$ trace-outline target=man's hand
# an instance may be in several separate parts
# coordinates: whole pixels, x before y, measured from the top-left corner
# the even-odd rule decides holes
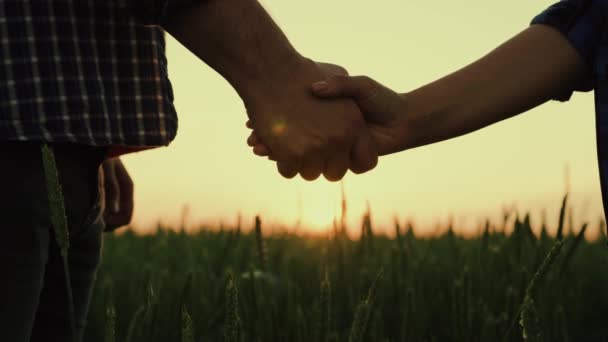
[[[302,58],[277,78],[269,80],[264,86],[251,88],[241,93],[250,95],[243,98],[251,123],[260,141],[264,143],[277,163],[279,171],[284,177],[291,178],[300,173],[305,180],[315,180],[322,172],[328,180],[335,181],[340,180],[349,169],[356,173],[366,172],[375,167],[377,160],[377,152],[361,113],[355,104],[351,99],[339,98],[328,100],[319,99],[311,93],[310,84],[319,79],[325,79],[337,74],[346,74],[343,68],[326,64],[321,64]]]
[[[134,189],[132,180],[123,164],[119,158],[105,160],[102,166],[103,178],[103,183],[105,194],[105,205],[104,220],[106,224],[106,231],[112,231],[116,229],[129,224],[132,218],[134,205],[133,197]]]

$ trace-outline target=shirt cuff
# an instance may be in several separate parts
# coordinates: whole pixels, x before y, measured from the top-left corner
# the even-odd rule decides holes
[[[120,0],[119,3],[122,7],[127,8],[131,14],[140,21],[142,25],[149,26],[161,26],[167,21],[167,8],[172,0]]]
[[[141,21],[144,26],[164,26],[166,23],[170,12],[178,11],[187,8],[205,0],[121,0],[131,11],[131,13]]]
[[[605,20],[605,2],[593,0],[563,0],[553,5],[537,16],[531,21],[531,25],[538,24],[550,26],[562,33],[583,59],[589,71],[586,76],[571,88],[562,93],[553,98],[560,101],[568,101],[574,91],[589,91],[593,89],[594,85],[594,69],[596,53],[601,40],[601,35],[604,30]]]

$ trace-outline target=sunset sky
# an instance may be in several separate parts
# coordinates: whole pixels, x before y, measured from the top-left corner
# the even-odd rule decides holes
[[[420,231],[432,229],[435,223],[445,223],[451,212],[457,225],[474,228],[484,216],[499,217],[502,206],[515,203],[520,213],[530,209],[538,224],[541,208],[547,208],[550,223],[555,222],[560,201],[566,187],[565,165],[569,165],[570,181],[575,220],[590,220],[594,227],[601,214],[601,201],[596,158],[593,93],[578,93],[567,103],[551,102],[515,118],[461,138],[381,158],[377,168],[365,175],[347,174],[343,183],[349,200],[349,222],[356,227],[369,200],[377,225],[388,227],[394,216],[416,219]],[[173,83],[180,124],[178,136],[171,146],[123,157],[136,185],[134,226],[145,231],[159,222],[177,224],[185,204],[189,206],[188,222],[192,225],[202,222],[233,224],[239,210],[248,225],[258,212],[268,221],[293,225],[301,215],[303,223],[315,230],[327,229],[335,216],[339,216],[340,184],[320,180],[310,183],[300,179],[284,180],[277,172],[273,163],[253,155],[245,142],[249,131],[245,127],[246,115],[241,101],[226,81],[168,36],[169,73]],[[540,0],[486,1],[478,0],[438,1],[382,0],[377,1],[323,0],[297,1],[267,0],[262,2],[301,54],[318,60],[341,64],[352,74],[366,74],[400,92],[409,91],[467,65],[525,28],[533,17],[555,1]]]

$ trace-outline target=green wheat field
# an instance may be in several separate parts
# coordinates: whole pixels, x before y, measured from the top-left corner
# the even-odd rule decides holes
[[[608,251],[605,234],[593,243],[582,238],[587,229],[604,229],[601,225],[564,228],[568,202],[564,199],[558,226],[550,229],[544,225],[540,234],[532,234],[529,216],[519,217],[513,214],[497,224],[488,222],[479,237],[465,238],[456,235],[449,226],[445,234],[431,238],[416,237],[411,225],[395,226],[391,237],[375,233],[369,213],[362,219],[361,238],[350,239],[339,224],[324,237],[303,236],[292,233],[264,234],[263,222],[258,219],[249,226],[202,230],[194,235],[174,229],[159,229],[155,234],[139,236],[132,232],[106,236],[103,259],[92,301],[85,341],[347,341],[608,341]]]

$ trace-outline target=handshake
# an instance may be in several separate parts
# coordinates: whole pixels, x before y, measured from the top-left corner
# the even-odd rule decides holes
[[[253,130],[247,141],[256,155],[264,156],[277,163],[279,173],[286,178],[292,178],[299,174],[305,179],[311,181],[317,179],[322,173],[329,181],[339,181],[350,170],[358,175],[376,167],[379,156],[401,151],[412,145],[415,131],[406,110],[407,102],[404,97],[366,77],[350,77],[344,69],[336,65],[314,62],[304,58],[301,63],[282,76],[265,83],[264,88],[251,91],[255,95],[243,98],[249,117],[247,127]]]
[[[299,174],[306,180],[314,180],[322,174],[330,181],[341,180],[349,169],[355,173],[364,173],[374,168],[380,156],[461,136],[522,113],[576,87],[589,73],[584,61],[560,32],[542,25],[532,25],[478,60],[452,73],[405,94],[399,94],[366,77],[350,77],[343,68],[329,64],[317,63],[299,55],[291,63],[262,62],[264,72],[247,72],[246,67],[237,72],[226,72],[244,102],[249,118],[248,126],[253,131],[247,142],[256,154],[276,161],[280,175],[291,178]]]

